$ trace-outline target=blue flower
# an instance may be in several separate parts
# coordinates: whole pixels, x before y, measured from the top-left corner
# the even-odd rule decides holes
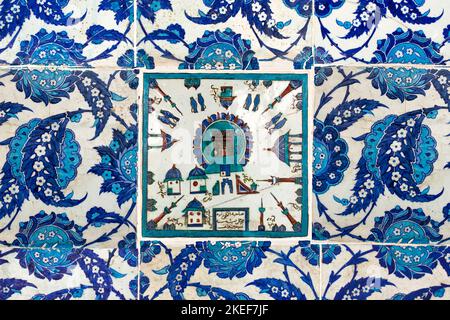
[[[301,52],[295,57],[294,62],[294,68],[297,69],[311,69],[314,63],[313,53],[312,52],[312,47],[307,46],[303,48],[302,52]]]
[[[386,39],[378,42],[378,50],[374,52],[374,56],[370,63],[414,64],[438,64],[442,62],[443,58],[439,53],[440,45],[432,41],[421,31],[415,31],[398,29]],[[390,99],[411,100],[416,99],[418,95],[425,95],[425,91],[429,89],[434,78],[433,73],[426,69],[410,68],[403,67],[399,68],[385,67],[379,68],[378,67],[369,69],[373,87],[380,90],[383,95],[386,94]]]
[[[311,47],[305,47],[302,52],[295,57],[294,62],[294,69],[311,69],[314,63],[319,64],[328,64],[333,62],[332,56],[322,47],[316,47],[314,50],[314,57]],[[333,69],[330,67],[315,67],[315,75],[314,82],[316,86],[322,85],[333,73]]]
[[[224,32],[218,31],[213,32],[209,31],[205,32],[202,38],[197,39],[197,41],[189,45],[189,53],[185,58],[185,62],[180,64],[179,69],[202,69],[211,70],[209,69],[221,70],[225,69],[230,70],[255,70],[259,69],[258,59],[254,56],[255,52],[251,50],[251,41],[242,39],[240,34],[237,34],[228,27]]]
[[[14,246],[24,247],[18,250],[17,258],[21,267],[28,269],[29,273],[41,279],[56,280],[61,279],[66,274],[71,274],[71,269],[79,256],[74,249],[74,247],[83,245],[85,242],[79,227],[74,222],[69,220],[65,213],[61,214],[46,214],[43,210],[36,215],[31,217],[29,221],[20,223],[20,228],[13,243]]]
[[[231,279],[235,277],[241,278],[252,272],[257,267],[261,265],[263,259],[266,257],[264,252],[269,248],[271,242],[259,242],[251,241],[240,242],[221,241],[217,242],[203,242],[196,244],[201,253],[201,256],[204,260],[204,266],[208,269],[210,273],[216,273],[219,278],[227,278]]]
[[[375,218],[375,224],[373,229],[371,229],[372,234],[368,238],[369,241],[384,243],[420,244],[426,244],[438,241],[443,238],[439,233],[439,229],[431,223],[430,217],[426,216],[422,209],[412,209],[410,208],[402,209],[399,205],[393,209],[386,212],[384,216]]]
[[[118,245],[119,251],[119,256],[123,258],[131,267],[136,267],[138,264],[138,249],[136,243],[136,233],[132,232],[127,234],[123,240],[119,241]]]
[[[349,166],[349,159],[347,155],[348,147],[346,141],[340,138],[340,134],[337,129],[332,126],[325,126],[320,120],[314,120],[314,148],[313,155],[314,159],[313,164],[313,191],[317,194],[322,194],[329,190],[330,187],[338,184],[342,181],[344,173]]]
[[[44,65],[49,67],[42,69],[34,69],[24,68],[10,71],[14,76],[13,81],[20,92],[24,92],[26,98],[30,98],[36,103],[42,102],[46,104],[54,104],[60,102],[62,98],[68,98],[70,93],[75,89],[75,83],[79,80],[78,71],[64,70],[56,67],[63,65],[68,66],[86,66],[86,59],[82,54],[83,46],[67,37],[67,33],[63,31],[58,33],[52,32],[48,33],[45,29],[41,29],[37,34],[31,36],[30,40],[22,41],[20,45],[20,50],[17,54],[17,59],[12,63],[16,65]]]
[[[381,266],[388,269],[389,274],[395,274],[398,278],[419,279],[428,274],[432,274],[433,270],[437,265],[438,260],[442,258],[442,253],[438,247],[428,246],[374,246],[374,248],[377,252],[376,258],[377,257]]]
[[[139,78],[136,76],[139,74],[139,70],[121,70],[120,75],[121,79],[127,83],[131,89],[137,89],[139,82]],[[139,49],[137,53],[136,67],[139,68],[154,69],[154,62],[153,58],[148,55],[143,49]],[[125,52],[118,60],[117,64],[121,67],[129,69],[134,69],[134,51],[131,49]]]
[[[132,280],[130,281],[129,286],[130,292],[132,293],[133,297],[137,298],[138,294],[138,281],[139,283],[139,291],[140,295],[139,299],[142,300],[148,300],[148,296],[144,296],[145,291],[146,292],[150,285],[150,280],[144,273],[140,272],[139,281],[137,276]]]
[[[316,0],[315,3],[315,13],[317,17],[322,18],[329,16],[332,12],[334,10],[339,8],[343,6],[345,2],[345,0],[332,0],[334,1],[326,0]]]
[[[146,241],[141,244],[141,262],[143,263],[147,263],[151,262],[153,258],[157,256],[161,251],[161,247],[157,241]]]
[[[100,193],[111,192],[117,195],[117,199],[119,206],[130,200],[136,202],[137,166],[137,142],[138,134],[136,125],[131,125],[124,134],[118,130],[113,130],[113,141],[107,146],[95,147],[98,153],[102,159],[101,162],[93,166],[89,172],[102,177],[104,181],[101,188]]]

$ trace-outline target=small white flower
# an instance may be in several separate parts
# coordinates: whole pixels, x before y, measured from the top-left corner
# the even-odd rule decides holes
[[[38,172],[42,171],[44,169],[44,165],[43,162],[39,161],[36,161],[33,166],[33,169]]]
[[[12,6],[10,10],[12,10],[10,11],[16,14],[20,12],[20,6],[19,6],[16,4]]]
[[[281,296],[285,298],[286,298],[290,295],[289,294],[288,290],[284,289],[283,291],[282,289]]]
[[[180,269],[183,271],[186,271],[188,267],[188,264],[185,262],[184,262],[180,265]]]
[[[192,253],[188,255],[189,260],[191,261],[195,261],[197,257],[196,256],[194,253]]]
[[[391,157],[388,162],[390,166],[395,167],[397,167],[400,163],[400,161],[398,157]]]
[[[359,191],[358,194],[361,198],[365,198],[367,195],[367,191],[364,189],[363,189]]]
[[[38,177],[36,180],[36,185],[39,186],[43,186],[45,182],[46,181],[44,177]]]
[[[224,66],[222,62],[216,62],[215,67],[215,69],[219,70],[223,70],[224,68]]]
[[[342,165],[342,161],[340,160],[338,160],[335,162],[336,166],[340,167]]]
[[[211,19],[213,20],[217,20],[218,16],[216,13],[214,13],[211,15]]]
[[[52,194],[53,193],[52,190],[47,188],[44,192],[44,194],[46,197],[50,197]]]
[[[225,53],[225,55],[227,58],[231,58],[233,55],[233,53],[229,50],[228,49]]]
[[[279,290],[278,287],[272,287],[271,290],[273,293],[278,293]]]
[[[400,186],[400,190],[404,192],[408,190],[408,185],[404,183]]]
[[[402,58],[404,56],[402,51],[398,50],[395,54],[397,58]]]
[[[438,78],[438,82],[442,85],[448,84],[447,83],[447,77],[446,77],[443,75],[442,75]]]
[[[51,135],[48,133],[44,133],[44,135],[43,133],[41,137],[42,141],[43,142],[50,142],[51,138]]]
[[[8,189],[11,194],[14,195],[19,193],[19,189],[20,190],[18,185],[14,184],[13,184],[8,188],[10,189]]]
[[[359,19],[355,19],[352,21],[352,25],[355,27],[359,27],[361,25],[361,21]]]
[[[180,274],[177,274],[175,278],[178,282],[182,280],[183,278],[184,277]]]
[[[341,150],[340,146],[335,146],[334,148],[334,152],[338,153],[338,152],[342,151]]]
[[[412,20],[416,20],[417,18],[417,14],[415,13],[411,13],[410,17],[411,17]]]
[[[359,296],[360,294],[360,290],[357,288],[356,288],[352,290],[352,295],[355,296]]]
[[[99,100],[96,102],[96,106],[99,108],[102,108],[104,105],[104,101],[103,100]]]
[[[219,10],[220,13],[222,14],[226,14],[227,12],[227,8],[225,7],[221,7]]]
[[[372,12],[375,11],[377,7],[375,3],[371,2],[370,2],[366,5],[366,9],[368,12]]]
[[[6,203],[11,203],[11,202],[13,198],[8,194],[7,194],[3,197],[3,201]]]
[[[100,96],[99,95],[100,92],[99,89],[95,88],[93,90],[92,88],[91,95],[94,97]]]
[[[97,266],[93,266],[92,269],[93,274],[94,273],[98,273],[99,271],[99,267]]]
[[[397,132],[397,136],[400,138],[405,138],[407,135],[407,129],[406,131],[403,127],[401,130],[400,128]]]
[[[84,263],[87,265],[89,265],[91,262],[91,258],[89,257],[85,257],[84,259]]]
[[[207,70],[211,70],[212,68],[211,64],[207,63],[202,67]]]
[[[361,20],[364,21],[368,21],[368,20],[370,16],[367,12],[363,12],[360,16]]]
[[[54,131],[58,131],[60,127],[58,123],[52,123],[51,125],[51,129]]]
[[[407,14],[409,12],[409,8],[407,6],[403,6],[401,9],[401,11],[403,14]]]
[[[350,199],[350,203],[355,204],[358,202],[358,198],[355,196],[351,196]]]
[[[11,23],[13,21],[13,17],[12,15],[8,13],[5,17],[5,19],[7,23]]]
[[[411,127],[413,127],[415,124],[416,123],[414,119],[408,119],[407,121],[407,125]]]
[[[259,2],[255,2],[253,3],[252,4],[252,11],[254,12],[258,12],[260,11],[262,7],[260,3]]]
[[[395,234],[393,235],[399,236],[401,234],[401,230],[399,228],[395,228],[393,232]]]
[[[259,20],[263,22],[264,20],[265,22],[267,18],[267,14],[264,12],[260,12],[258,16]]]
[[[0,118],[4,118],[6,116],[6,112],[2,110],[1,112],[0,110]]]
[[[97,280],[98,285],[99,284],[103,284],[104,282],[104,278],[103,277],[99,277]]]
[[[361,108],[359,107],[358,107],[354,108],[355,115],[356,114],[362,113],[361,112]]]
[[[41,58],[45,58],[46,56],[46,52],[45,51],[41,51],[39,54],[40,59]]]
[[[215,51],[216,56],[217,55],[221,55],[222,54],[222,50],[219,48],[218,47]]]
[[[401,150],[402,148],[402,143],[398,141],[393,141],[390,146],[390,147],[393,152],[397,152]]]
[[[34,151],[37,156],[40,157],[45,155],[46,153],[46,147],[41,145],[38,145],[35,149]]]
[[[267,23],[267,26],[270,28],[274,27],[276,24],[275,20],[274,19],[270,19]]]
[[[90,78],[86,77],[82,80],[83,85],[86,86],[86,87],[91,85],[92,81]]]
[[[365,181],[364,185],[368,190],[369,188],[369,190],[374,188],[374,181],[370,179],[369,179]]]
[[[345,118],[349,118],[351,115],[351,111],[349,110],[345,110],[343,114]]]
[[[336,177],[337,176],[333,173],[330,173],[329,176],[330,179],[335,179]]]
[[[399,181],[401,177],[401,174],[398,172],[393,172],[391,178],[393,181]]]
[[[54,11],[50,8],[46,8],[44,11],[47,16],[50,16],[53,12]]]
[[[230,64],[229,64],[228,68],[231,70],[235,70],[236,68],[236,64],[232,63]]]
[[[338,125],[342,124],[342,118],[337,116],[336,116],[333,121],[333,124],[337,126]]]
[[[38,239],[40,240],[44,240],[45,239],[45,235],[43,233],[39,233],[38,235]]]
[[[329,141],[330,140],[333,138],[331,134],[326,134],[325,137],[325,139]]]

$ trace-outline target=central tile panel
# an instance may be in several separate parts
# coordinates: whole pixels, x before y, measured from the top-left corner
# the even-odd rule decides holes
[[[243,237],[247,236],[272,237],[306,236],[308,231],[307,144],[307,75],[301,75],[173,75],[157,75],[147,74],[145,78],[143,144],[143,236],[172,237],[176,236],[211,237]]]

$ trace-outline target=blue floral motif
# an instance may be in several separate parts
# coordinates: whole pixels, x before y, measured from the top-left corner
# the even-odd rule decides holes
[[[66,274],[71,274],[71,270],[75,263],[78,256],[73,249],[85,243],[79,226],[70,221],[64,213],[60,214],[52,213],[47,215],[43,210],[36,215],[31,217],[29,221],[20,223],[20,229],[13,243],[16,246],[25,247],[25,249],[19,249],[16,257],[19,261],[21,267],[28,269],[30,273],[41,279],[56,280],[60,279]]]
[[[128,84],[131,89],[137,89],[139,84],[139,80],[138,76],[139,72],[138,70],[121,70],[120,75],[121,79]],[[142,48],[137,51],[137,57],[136,68],[154,69],[154,62],[153,58],[148,55]],[[135,67],[134,58],[134,51],[130,49],[125,52],[125,54],[120,57],[117,62],[118,66],[129,69],[133,69]]]
[[[77,71],[64,70],[56,67],[63,65],[72,66],[85,66],[86,59],[83,55],[83,46],[70,39],[65,31],[57,33],[55,32],[48,32],[43,28],[36,34],[31,36],[31,40],[21,41],[21,50],[17,54],[17,59],[12,63],[19,65],[42,65],[49,66],[49,68],[39,69],[34,69],[24,68],[10,71],[15,77],[11,80],[16,82],[16,87],[20,92],[24,92],[26,98],[30,98],[35,102],[42,102],[46,104],[55,104],[61,101],[62,98],[69,98],[69,94],[74,90],[76,81],[79,80]]]
[[[221,70],[225,69],[230,70],[255,70],[259,69],[259,65],[258,60],[255,56],[255,52],[251,50],[251,41],[242,39],[240,34],[237,34],[229,28],[222,32],[218,30],[214,32],[206,31],[203,36],[193,43],[189,44],[189,54],[185,58],[185,62],[179,65],[179,69],[200,69],[211,70],[209,69]]]
[[[374,246],[374,248],[377,252],[377,257],[381,266],[388,269],[389,273],[395,275],[400,278],[419,279],[423,277],[427,274],[432,274],[433,270],[437,265],[439,259],[442,258],[442,253],[438,247],[428,246],[379,246]]]
[[[136,235],[136,233],[132,232],[127,234],[123,240],[119,241],[118,245],[119,251],[119,256],[123,258],[130,266],[135,267],[138,265],[139,258],[138,257],[139,254],[136,241],[137,240]]]
[[[320,262],[320,245],[311,245],[309,246],[305,246],[301,248],[301,253],[307,260],[311,265],[316,266],[320,265],[319,260]],[[341,252],[341,247],[338,245],[331,245],[324,244],[322,247],[322,258],[321,262],[325,264],[329,264],[336,259]]]
[[[161,247],[159,243],[155,241],[156,242],[145,242],[141,244],[141,252],[140,250],[141,258],[141,262],[144,263],[150,263],[160,252],[161,254]]]
[[[314,63],[319,64],[328,64],[333,62],[332,56],[322,47],[316,47],[314,50],[314,58],[312,50],[313,51],[311,47],[305,47],[300,54],[297,55],[294,59],[294,69],[310,69],[313,67]],[[314,84],[317,86],[321,86],[333,73],[333,69],[330,67],[316,67],[315,69]]]
[[[124,134],[118,130],[113,130],[113,139],[108,146],[95,147],[101,158],[101,162],[92,167],[89,172],[93,173],[104,178],[100,192],[111,192],[117,195],[117,199],[119,206],[130,200],[136,203],[137,168],[137,143],[138,135],[136,126],[132,124]]]
[[[315,13],[319,18],[323,18],[329,16],[332,12],[334,10],[339,8],[343,6],[345,2],[345,0],[316,0],[315,3]]]
[[[349,159],[347,155],[348,150],[348,146],[344,139],[341,138],[338,130],[332,126],[326,125],[322,122],[316,119],[314,122],[314,149],[313,154],[314,158],[313,165],[313,182],[312,180],[313,191],[317,194],[322,194],[329,190],[330,187],[338,184],[342,181],[344,173],[349,166]]]
[[[386,212],[384,216],[375,218],[375,226],[371,231],[372,233],[367,240],[371,241],[385,243],[419,244],[429,244],[427,243],[438,241],[442,239],[442,235],[439,234],[439,230],[437,226],[433,225],[433,221],[429,217],[425,215],[422,209],[412,209],[410,208],[402,209],[399,205],[393,209]]]
[[[112,11],[115,13],[115,19],[118,23],[126,19],[133,23],[134,19],[134,0],[102,0],[99,7],[99,11],[103,10]],[[142,16],[151,21],[154,22],[155,20],[156,13],[161,10],[172,10],[171,4],[169,0],[136,0],[137,4],[137,20]]]
[[[259,267],[266,256],[264,253],[270,246],[270,242],[221,242],[205,242],[198,244],[201,248],[201,256],[204,260],[204,264],[210,273],[216,273],[219,278],[227,278],[231,279],[235,277],[240,278],[244,277],[248,273],[252,273],[255,268]]]
[[[443,58],[439,53],[440,45],[428,39],[422,31],[416,31],[397,29],[394,33],[378,43],[378,49],[374,54],[371,63],[419,64],[437,64],[442,62]],[[413,100],[420,94],[425,96],[425,91],[429,89],[434,76],[429,70],[423,69],[402,67],[400,68],[382,68],[371,68],[369,78],[372,79],[372,84],[376,89],[380,89],[382,94],[386,94],[390,99]]]

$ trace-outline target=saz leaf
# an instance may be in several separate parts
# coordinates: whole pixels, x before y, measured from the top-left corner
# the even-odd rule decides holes
[[[300,290],[300,289],[289,283],[283,280],[272,278],[264,278],[253,281],[246,286],[255,286],[259,288],[261,293],[265,293],[270,295],[273,299],[278,300],[290,300],[294,299],[299,300],[306,300],[305,296]]]
[[[386,280],[386,279],[370,277],[360,278],[361,279],[354,280],[342,287],[340,291],[335,296],[334,300],[367,300],[373,293],[377,292],[381,292],[381,288],[388,286],[394,286],[394,284]]]

